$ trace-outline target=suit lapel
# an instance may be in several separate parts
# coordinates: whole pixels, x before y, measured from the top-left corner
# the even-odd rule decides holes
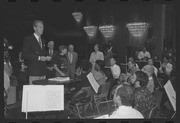
[[[38,41],[34,35],[33,33],[33,35],[34,41],[37,46],[38,44],[39,49],[41,49],[41,47],[39,43],[38,42]],[[42,44],[43,47],[43,42],[41,38]]]

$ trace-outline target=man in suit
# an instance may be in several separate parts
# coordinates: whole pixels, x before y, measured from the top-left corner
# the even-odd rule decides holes
[[[54,60],[56,56],[57,54],[58,56],[58,51],[54,50],[54,42],[52,41],[51,40],[48,44],[48,50],[46,51],[46,55],[51,57],[51,60],[49,61],[47,61],[47,67],[48,71],[47,74],[47,78],[51,78],[55,77],[54,64]]]
[[[25,60],[27,60],[28,64],[28,70],[29,80],[29,84],[33,84],[31,83],[35,80],[41,80],[46,78],[46,65],[45,61],[49,61],[51,59],[48,55],[46,58],[45,47],[44,39],[41,38],[41,36],[43,33],[44,28],[43,21],[39,20],[35,20],[33,23],[34,34],[25,38],[24,40],[22,52],[22,55]]]
[[[69,50],[67,56],[68,54],[68,74],[71,79],[75,78],[74,77],[76,65],[78,59],[78,55],[75,51],[74,53],[74,47],[71,43],[68,48]]]

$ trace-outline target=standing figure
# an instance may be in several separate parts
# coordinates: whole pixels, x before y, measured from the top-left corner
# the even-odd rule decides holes
[[[60,53],[55,57],[54,64],[54,68],[56,72],[56,77],[64,76],[68,76],[68,68],[67,53],[67,47],[63,45],[60,45],[59,47],[59,51]]]
[[[147,58],[151,58],[151,57],[150,53],[146,50],[146,48],[145,46],[141,52],[139,52],[138,57],[139,60],[146,60]]]
[[[55,77],[54,62],[55,57],[58,55],[58,51],[54,50],[54,42],[52,41],[51,40],[48,44],[48,50],[46,51],[46,55],[51,57],[51,60],[46,62],[48,71],[47,72],[47,78],[51,78]]]
[[[45,61],[49,61],[50,59],[50,57],[46,57],[45,48],[45,42],[43,38],[41,38],[42,33],[43,35],[44,28],[43,21],[37,20],[36,19],[33,23],[34,34],[25,38],[24,40],[22,52],[22,58],[23,56],[24,60],[27,60],[28,64],[28,70],[29,80],[29,84],[33,84],[31,83],[35,80],[41,80],[46,78],[46,65]]]
[[[95,44],[94,47],[94,49],[95,51],[91,53],[89,61],[91,62],[92,66],[92,70],[93,72],[94,68],[96,60],[104,60],[104,56],[102,52],[99,51],[99,44]]]
[[[78,59],[78,55],[75,51],[74,53],[74,47],[71,43],[68,48],[69,50],[67,56],[68,54],[68,74],[71,79],[73,79],[75,75],[75,71],[76,65]]]

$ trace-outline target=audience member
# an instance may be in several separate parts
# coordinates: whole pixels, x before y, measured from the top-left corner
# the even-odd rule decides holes
[[[76,64],[78,59],[78,55],[75,51],[74,53],[74,47],[71,43],[68,48],[69,50],[67,54],[68,56],[68,74],[71,79],[74,79],[75,73]]]
[[[151,58],[151,56],[149,52],[145,50],[147,49],[144,47],[142,51],[139,52],[138,57],[139,60],[146,60],[147,58]]]
[[[94,47],[94,49],[95,51],[91,53],[89,61],[91,62],[92,66],[92,70],[93,72],[94,68],[96,60],[104,60],[104,56],[102,52],[99,51],[99,44],[95,44]]]
[[[54,68],[56,71],[56,77],[64,76],[68,76],[68,68],[67,53],[67,47],[63,45],[60,45],[59,47],[59,51],[60,53],[55,57],[54,62]]]
[[[135,88],[135,97],[134,108],[141,112],[145,118],[148,118],[150,111],[154,105],[153,96],[149,90],[148,90],[146,86],[147,86],[149,80],[148,79],[148,75],[142,71],[136,71],[134,75],[132,76],[130,80],[131,80],[131,84],[133,84]]]

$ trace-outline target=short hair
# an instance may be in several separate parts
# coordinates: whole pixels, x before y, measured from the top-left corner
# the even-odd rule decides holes
[[[54,46],[54,42],[53,41],[49,41],[51,42],[48,42],[48,48],[49,46],[49,45],[53,43]]]
[[[142,87],[146,87],[148,83],[149,79],[148,75],[144,72],[142,71],[136,71],[135,74],[137,76],[136,81],[139,81],[140,83],[141,88]]]
[[[33,27],[36,27],[37,25],[37,23],[42,23],[44,25],[43,21],[39,20],[35,20],[33,23]]]
[[[59,47],[59,51],[62,52],[62,50],[63,50],[68,48],[64,45],[60,45]]]
[[[105,64],[103,60],[96,60],[95,64],[96,63],[98,66],[99,64],[100,70],[104,70],[104,68]]]
[[[71,46],[73,46],[74,49],[74,45],[70,44],[69,43],[68,48]]]
[[[122,105],[128,106],[132,106],[134,103],[135,97],[134,90],[132,86],[127,84],[123,84],[120,88],[118,88],[116,95],[116,96],[120,96]]]
[[[110,39],[108,42],[109,45],[109,43],[113,44],[113,43]]]
[[[98,47],[98,50],[100,48],[99,44],[97,44],[93,45]]]
[[[136,64],[134,60],[130,60],[129,62],[131,62],[134,66]]]
[[[148,74],[149,74],[150,77],[154,72],[154,67],[151,65],[147,65],[149,64],[145,65],[142,69],[142,71],[143,71]]]
[[[81,67],[83,71],[88,71],[92,68],[92,64],[87,60],[82,60],[80,64],[80,68]]]

